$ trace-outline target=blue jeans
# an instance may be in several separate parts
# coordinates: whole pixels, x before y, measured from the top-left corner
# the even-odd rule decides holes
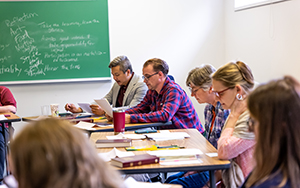
[[[0,180],[2,180],[3,179],[5,162],[6,161],[6,157],[5,153],[6,145],[5,143],[6,143],[3,136],[3,130],[4,128],[5,135],[5,139],[8,140],[9,140],[9,134],[7,128],[4,127],[3,124],[0,124],[1,125],[0,128]]]
[[[169,177],[164,183],[174,184],[178,184],[183,186],[183,188],[197,188],[202,187],[208,182],[209,178],[209,172],[207,171],[202,171],[204,172],[200,172],[187,176],[188,177],[183,177],[183,175],[187,172],[180,172],[176,174]]]

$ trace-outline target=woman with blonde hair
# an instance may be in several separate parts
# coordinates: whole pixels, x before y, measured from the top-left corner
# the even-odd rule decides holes
[[[254,134],[248,131],[247,121],[249,117],[249,113],[247,109],[247,102],[245,100],[252,89],[254,85],[254,79],[250,68],[244,63],[240,61],[232,62],[225,65],[220,68],[213,74],[212,79],[213,89],[218,101],[219,101],[224,109],[230,109],[230,113],[226,121],[220,137],[218,141],[218,157],[221,159],[231,160],[231,167],[228,169],[223,171],[222,176],[222,180],[225,186],[229,188],[232,188],[241,186],[246,176],[252,171],[253,167],[252,159],[255,143]]]
[[[287,76],[282,79],[272,81],[266,84],[260,86],[252,92],[248,99],[248,107],[251,117],[249,120],[249,127],[254,131],[257,144],[255,148],[254,156],[256,164],[254,169],[242,187],[261,188],[267,187],[296,188],[300,187],[300,153],[299,149],[300,141],[300,118],[299,114],[300,110],[300,105],[299,90],[300,84],[293,77]]]
[[[10,164],[12,172],[18,182],[20,188],[110,188],[125,187],[118,173],[110,168],[104,161],[99,158],[94,147],[83,133],[68,122],[52,118],[48,118],[39,121],[33,122],[22,130],[10,144]]]

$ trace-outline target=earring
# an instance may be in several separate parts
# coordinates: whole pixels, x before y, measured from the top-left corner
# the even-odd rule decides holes
[[[243,101],[243,96],[238,93],[236,96],[237,100],[241,101],[242,99]]]

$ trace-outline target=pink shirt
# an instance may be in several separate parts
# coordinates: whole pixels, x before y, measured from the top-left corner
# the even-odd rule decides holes
[[[246,177],[247,177],[249,173],[253,170],[254,165],[253,164],[253,159],[252,161],[253,156],[255,141],[256,140],[248,139],[244,139],[233,136],[233,133],[234,129],[232,128],[225,128],[222,132],[220,139],[219,137],[218,146],[218,156],[220,159],[224,159],[228,160],[231,159],[236,158],[236,162],[240,167],[243,172],[245,178]]]

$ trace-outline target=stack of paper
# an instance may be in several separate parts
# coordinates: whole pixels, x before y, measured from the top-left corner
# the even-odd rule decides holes
[[[164,131],[160,131],[160,133],[158,133],[144,134],[149,138],[151,138],[156,141],[172,140],[179,139],[183,139],[191,136],[185,132],[174,132]]]
[[[108,126],[112,127],[112,125],[99,125],[92,123],[81,121],[75,125],[74,126],[81,129],[88,130],[96,130],[97,127],[110,127]]]

